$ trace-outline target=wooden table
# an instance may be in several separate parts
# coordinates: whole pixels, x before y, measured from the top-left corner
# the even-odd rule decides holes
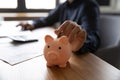
[[[69,63],[71,63],[66,66],[68,67],[61,69],[63,68],[54,67],[50,68],[46,67],[46,62],[43,56],[38,57],[27,61],[16,65],[12,66],[1,61],[0,62],[0,80],[120,80],[120,71],[114,67],[107,63],[90,53],[86,53],[88,54],[78,55],[73,55],[70,60]]]
[[[106,62],[97,57],[91,53],[87,53],[85,54],[77,55],[73,54],[69,61],[69,65],[68,63],[66,68],[50,67],[52,68],[50,68],[46,66],[46,62],[43,55],[40,56],[29,60],[16,65],[12,66],[2,61],[0,61],[0,80],[120,80],[120,70],[119,70]],[[51,30],[52,32],[54,31],[48,28],[48,30]],[[47,29],[42,29],[45,30]],[[42,46],[44,46],[43,44]]]

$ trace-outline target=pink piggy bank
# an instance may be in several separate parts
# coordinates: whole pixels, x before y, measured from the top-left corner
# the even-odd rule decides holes
[[[46,44],[44,48],[44,56],[47,62],[47,66],[49,67],[53,66],[58,65],[58,66],[63,68],[67,66],[66,65],[71,56],[72,52],[71,46],[69,42],[67,37],[65,36],[63,36],[59,38],[55,39],[49,35],[46,35],[45,38],[45,42]]]

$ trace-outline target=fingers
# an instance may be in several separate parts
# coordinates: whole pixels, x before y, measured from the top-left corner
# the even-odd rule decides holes
[[[80,49],[84,44],[84,43],[86,40],[86,33],[83,29],[80,33],[79,31],[76,37],[78,40],[79,42],[77,47],[76,45],[76,49],[73,51],[76,51]]]
[[[83,30],[77,34],[78,39],[81,41],[85,41],[86,40],[87,32],[86,34],[85,30]]]
[[[68,38],[69,36],[69,41],[72,42],[74,38],[78,33],[82,31],[81,26],[79,25],[75,22],[73,23],[74,27],[71,32],[70,31]]]
[[[68,38],[70,42],[70,44],[73,40],[76,34],[77,35],[80,31],[81,33],[81,29],[77,26],[75,27],[74,28],[69,35]]]
[[[76,24],[75,26],[74,22],[70,22],[72,23],[69,23],[67,27],[64,29],[63,33],[65,36],[69,36],[74,29],[75,27],[76,29]]]
[[[70,28],[72,21],[68,21],[68,20],[64,22],[59,28],[55,30],[55,34],[59,36],[57,37],[63,36],[61,35],[66,35],[65,31],[66,33],[66,29],[68,32],[68,29],[65,28],[69,28],[70,30]]]
[[[17,25],[15,26],[17,27],[25,25],[21,22]]]
[[[59,28],[55,30],[55,34],[59,36],[58,37],[65,35],[65,36],[69,36],[74,29],[75,28],[76,28],[77,27],[75,26],[80,27],[76,22],[70,21],[68,20],[64,22]],[[75,30],[76,30],[76,29],[75,29]]]
[[[22,27],[22,30],[30,30],[34,29],[34,26],[30,24],[21,22],[21,24],[20,22],[17,26],[16,24],[16,27],[20,27],[18,26]]]
[[[73,39],[71,42],[72,48],[73,53],[74,52],[79,50],[84,44],[84,43],[86,40],[86,34],[85,30],[81,29],[83,30],[77,32],[72,39]]]
[[[65,21],[59,28],[55,30],[55,32],[57,35],[62,31],[64,30],[66,26],[70,23],[69,21]]]

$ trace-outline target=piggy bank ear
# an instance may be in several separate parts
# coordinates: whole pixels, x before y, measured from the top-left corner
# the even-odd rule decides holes
[[[52,36],[48,35],[45,36],[45,41],[46,43],[54,40]]]
[[[62,36],[59,38],[59,42],[60,42],[66,45],[69,43],[68,38],[66,36]]]

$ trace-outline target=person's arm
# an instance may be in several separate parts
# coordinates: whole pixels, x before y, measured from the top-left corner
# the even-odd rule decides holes
[[[47,17],[36,19],[32,21],[25,22],[21,22],[17,25],[16,26],[16,27],[21,26],[22,28],[22,30],[33,30],[33,29],[42,27],[47,26],[51,26],[56,22],[58,22],[59,18],[60,11],[59,13],[61,6],[60,4],[58,7],[51,11]]]
[[[50,12],[48,16],[46,17],[33,20],[33,24],[35,27],[35,28],[47,26],[50,26],[57,22],[58,22],[59,16],[60,11],[59,13],[61,6],[60,4],[58,7],[51,11]]]
[[[82,25],[81,23],[82,28],[84,28],[86,30],[87,34],[87,38],[84,44],[80,50],[76,51],[76,55],[77,54],[83,53],[90,52],[94,53],[98,48],[100,44],[99,31],[98,27],[99,25],[99,9],[98,5],[95,4],[95,3],[89,2],[91,3],[86,3],[83,10],[85,10],[83,12],[84,16],[83,14],[81,21]]]

